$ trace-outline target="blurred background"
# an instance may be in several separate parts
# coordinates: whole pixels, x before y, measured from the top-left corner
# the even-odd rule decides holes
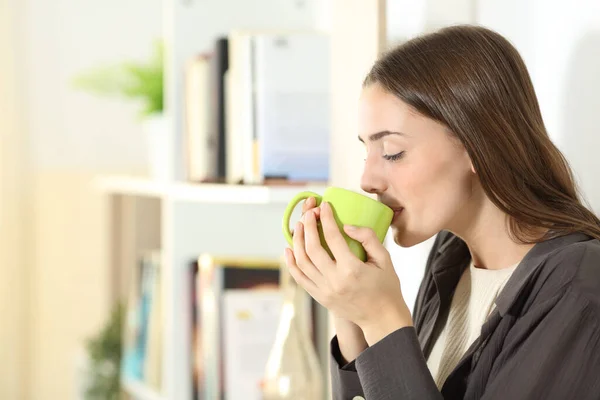
[[[596,212],[600,209],[600,157],[596,156],[600,138],[600,0],[158,0],[0,0],[0,398],[4,400],[113,399],[258,399],[278,372],[305,368],[294,361],[315,358],[312,378],[327,399],[327,348],[331,332],[326,313],[316,304],[286,296],[277,266],[286,243],[281,233],[281,214],[293,195],[308,188],[320,194],[328,184],[359,190],[362,150],[356,140],[355,107],[363,77],[379,53],[416,35],[456,23],[478,23],[504,34],[520,51],[530,71],[549,133],[570,161],[586,199]],[[407,250],[388,242],[407,302],[413,305],[431,240]],[[280,311],[284,300],[305,311],[303,320],[283,333],[275,333],[286,322]],[[294,358],[292,340],[312,342],[311,354]],[[267,362],[275,366],[269,379]]]

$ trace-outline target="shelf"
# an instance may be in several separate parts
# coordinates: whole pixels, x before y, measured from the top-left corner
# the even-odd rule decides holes
[[[293,196],[301,191],[308,190],[321,194],[327,186],[323,184],[307,185],[288,185],[284,186],[212,184],[172,183],[153,181],[148,179],[123,176],[105,176],[97,179],[96,187],[103,191],[111,193],[147,197],[167,198],[173,200],[210,203],[255,204],[288,203]]]
[[[122,386],[124,391],[131,396],[136,400],[166,400],[160,394],[156,393],[156,391],[150,388],[143,383],[134,380],[126,379],[121,381]]]
[[[110,193],[137,195],[147,197],[163,197],[167,189],[167,187],[164,183],[151,181],[152,180],[137,177],[121,176],[99,176],[94,183],[95,187],[103,191]]]

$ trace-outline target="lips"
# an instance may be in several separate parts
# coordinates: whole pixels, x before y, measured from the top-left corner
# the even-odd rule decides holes
[[[394,212],[392,222],[396,220],[400,215],[402,213],[403,209],[402,207],[397,207],[399,208],[392,208],[392,209]]]
[[[385,204],[395,212],[398,212],[403,210],[404,208],[400,206],[395,205]]]
[[[395,218],[405,209],[397,203],[392,201],[386,201],[386,200],[383,196],[378,199],[382,202],[382,203],[386,205],[391,209],[393,210],[394,214],[394,218]],[[393,200],[391,199],[386,199],[389,200]]]

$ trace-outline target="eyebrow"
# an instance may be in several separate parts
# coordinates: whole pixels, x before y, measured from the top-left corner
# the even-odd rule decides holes
[[[375,133],[371,134],[368,139],[371,142],[373,142],[381,139],[387,136],[392,135],[398,135],[406,137],[407,135],[405,133],[392,131],[384,130],[386,131],[382,131]],[[364,141],[359,135],[358,138],[359,141],[364,143]]]

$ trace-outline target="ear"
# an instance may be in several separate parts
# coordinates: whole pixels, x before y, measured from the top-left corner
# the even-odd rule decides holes
[[[464,155],[472,173],[476,175],[477,173],[473,164],[473,162],[466,149],[464,149]]]

